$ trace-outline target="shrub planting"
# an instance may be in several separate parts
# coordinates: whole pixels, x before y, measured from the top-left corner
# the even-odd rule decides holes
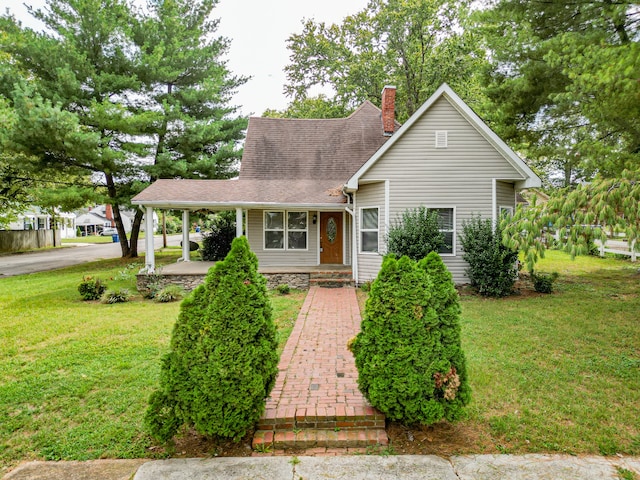
[[[101,298],[101,303],[107,304],[124,303],[129,301],[131,297],[130,292],[126,289],[119,289],[115,290],[107,290]]]
[[[281,284],[277,286],[276,290],[277,290],[279,294],[284,295],[286,295],[290,293],[290,288],[288,284]]]
[[[543,273],[537,274],[534,271],[530,272],[535,291],[541,293],[548,293],[548,294],[553,292],[553,284],[558,278],[559,274],[555,272],[548,274]]]
[[[402,215],[400,220],[391,225],[387,237],[387,245],[388,253],[392,253],[398,258],[405,255],[412,259],[417,261],[425,257],[432,251],[438,252],[443,247],[445,247],[445,238],[443,233],[439,231],[439,216],[437,211],[433,210],[428,210],[426,207],[422,206],[415,209],[406,210]]]
[[[372,284],[365,310],[361,331],[350,344],[359,373],[358,386],[370,403],[390,418],[408,424],[432,424],[443,419],[454,420],[460,417],[470,398],[464,358],[460,345],[459,308],[451,278],[435,252],[419,264],[405,256],[398,260],[392,255],[386,256],[377,278]],[[435,281],[442,282],[440,286],[434,286]]]
[[[276,332],[266,288],[266,280],[257,272],[258,264],[256,256],[250,250],[245,236],[234,240],[229,254],[209,271],[203,284],[198,287],[183,301],[178,320],[173,330],[169,352],[162,361],[159,389],[152,394],[145,421],[152,435],[163,442],[171,439],[182,425],[193,426],[197,432],[204,435],[240,439],[254,426],[264,410],[264,402],[275,382],[278,361]]]
[[[201,253],[203,260],[208,261],[216,261],[224,259],[229,252],[233,241],[236,236],[236,222],[232,212],[222,212],[216,216],[212,223],[210,231],[203,233],[203,245]]]
[[[180,300],[184,297],[185,293],[184,289],[177,285],[168,285],[161,290],[153,297],[155,302],[162,303],[167,303],[176,301]]]
[[[472,285],[481,295],[495,297],[503,297],[512,293],[518,273],[517,268],[518,252],[504,245],[502,239],[502,231],[499,225],[494,226],[491,220],[483,220],[479,217],[475,217],[471,220],[463,223],[463,231],[460,237],[460,242],[464,252],[463,258],[469,265],[466,271]]]
[[[101,298],[107,288],[106,284],[104,284],[102,280],[98,278],[94,278],[90,276],[86,276],[78,286],[78,290],[83,300],[97,300]]]

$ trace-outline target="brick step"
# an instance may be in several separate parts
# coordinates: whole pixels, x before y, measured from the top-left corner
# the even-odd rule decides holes
[[[352,271],[338,271],[340,272],[332,271],[317,271],[309,273],[310,280],[317,279],[352,279]]]
[[[257,450],[261,450],[269,448],[279,449],[288,448],[295,448],[306,449],[319,447],[336,448],[358,448],[378,445],[387,446],[389,441],[386,432],[383,428],[363,429],[344,430],[310,429],[280,430],[275,432],[270,430],[257,430],[253,437],[252,447]]]
[[[328,288],[336,288],[348,286],[353,286],[354,284],[352,278],[345,279],[329,278],[323,279],[325,278],[312,279],[310,278],[309,282],[310,286],[316,286]]]
[[[385,428],[385,416],[371,406],[349,407],[319,407],[267,409],[258,423],[258,430],[285,430],[310,428],[327,429],[352,430],[364,428]]]

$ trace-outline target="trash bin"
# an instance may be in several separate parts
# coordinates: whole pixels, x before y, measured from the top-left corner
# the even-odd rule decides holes
[[[119,238],[118,234],[114,234],[113,233],[112,238],[113,243],[115,243],[119,242]]]

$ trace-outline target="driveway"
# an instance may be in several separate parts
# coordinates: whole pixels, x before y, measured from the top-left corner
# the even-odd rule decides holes
[[[109,243],[107,244],[67,244],[63,247],[49,250],[0,256],[0,278],[57,269],[102,259],[117,258],[123,254],[119,243]],[[175,246],[180,245],[182,235],[172,235],[167,237],[168,246]],[[144,239],[138,241],[138,254],[144,254],[145,248]],[[162,244],[162,237],[158,235],[155,239],[156,248],[160,248]]]

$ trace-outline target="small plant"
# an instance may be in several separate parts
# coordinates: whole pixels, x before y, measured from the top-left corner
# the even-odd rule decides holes
[[[279,294],[284,295],[286,295],[290,293],[290,288],[288,284],[281,284],[277,286],[276,290],[277,290]]]
[[[96,300],[100,299],[107,288],[106,284],[104,284],[102,280],[98,278],[94,278],[90,276],[83,277],[83,279],[78,288],[78,290],[84,301],[85,300]]]
[[[128,302],[131,296],[129,291],[126,289],[119,289],[117,290],[109,290],[104,293],[101,299],[101,303],[107,304],[111,304]]]
[[[637,477],[638,478],[634,472],[627,469],[621,467],[617,467],[617,471],[618,475],[621,480],[637,480]]]
[[[371,289],[371,285],[372,283],[370,280],[365,282],[360,286],[362,292],[368,293]]]
[[[157,293],[154,298],[154,301],[161,303],[167,303],[176,301],[180,300],[185,296],[185,292],[183,288],[178,285],[168,285]]]
[[[534,288],[536,292],[549,294],[553,292],[553,284],[558,278],[559,274],[556,272],[549,274],[542,273],[538,274],[532,271],[531,274],[531,278],[533,282]]]
[[[155,273],[147,275],[147,279],[145,287],[139,289],[139,291],[145,299],[152,299],[162,290],[163,286],[163,277],[158,268]]]
[[[271,446],[270,444],[262,443],[260,444],[255,445],[254,449],[259,453],[271,453]]]
[[[135,271],[139,270],[142,264],[139,263],[130,263],[113,278],[117,281],[122,280],[128,280],[132,279],[135,275]]]

